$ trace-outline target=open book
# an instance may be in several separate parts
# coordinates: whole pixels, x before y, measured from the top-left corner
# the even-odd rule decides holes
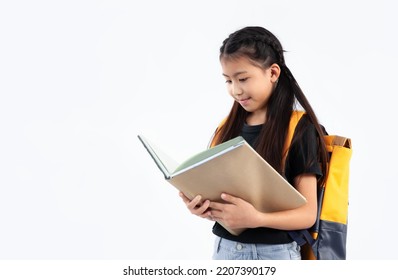
[[[152,143],[139,134],[138,137],[162,172],[166,180],[175,187],[186,195],[189,199],[193,199],[197,195],[201,195],[204,200],[208,199],[212,201],[223,202],[221,198],[221,193],[224,192],[241,198],[249,202],[258,210],[262,212],[269,212],[293,209],[301,206],[306,203],[306,199],[277,172],[271,166],[240,136],[201,152],[193,156],[182,163],[178,164]],[[229,229],[224,226],[230,233],[237,235],[241,233],[244,229],[235,230]]]

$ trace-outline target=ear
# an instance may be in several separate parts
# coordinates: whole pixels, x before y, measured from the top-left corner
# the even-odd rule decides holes
[[[281,71],[281,70],[278,64],[275,63],[271,65],[269,69],[271,70],[271,82],[276,83],[278,81]]]

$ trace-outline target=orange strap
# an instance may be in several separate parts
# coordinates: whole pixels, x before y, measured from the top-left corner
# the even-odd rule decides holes
[[[212,138],[209,145],[209,148],[214,147],[217,140],[218,140],[219,136],[218,131],[219,133],[220,128],[224,125],[227,119],[227,117],[225,117],[220,123],[217,128],[213,134]]]
[[[288,152],[294,135],[295,129],[297,125],[301,118],[305,113],[304,111],[293,111],[291,117],[289,125],[289,128],[286,137],[283,151],[282,168],[283,171]]]
[[[283,153],[283,166],[286,159],[291,142],[294,135],[295,129],[297,125],[301,118],[305,113],[304,111],[293,111],[291,117],[289,125],[289,128],[286,137]],[[224,125],[227,119],[227,117],[222,120],[214,133],[210,143],[209,147],[214,147],[216,142],[217,141],[219,136],[218,133],[219,129]]]

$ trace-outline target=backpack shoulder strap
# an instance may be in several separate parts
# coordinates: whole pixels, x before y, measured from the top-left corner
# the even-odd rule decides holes
[[[220,123],[214,132],[211,138],[209,143],[208,148],[214,147],[217,140],[218,140],[219,136],[218,131],[219,133],[220,128],[224,125],[227,119],[227,117],[225,117]]]
[[[288,130],[285,141],[284,146],[282,162],[282,170],[284,170],[284,167],[288,152],[294,135],[295,129],[297,125],[301,118],[305,113],[304,111],[295,111],[297,110],[293,111],[291,117]]]
[[[301,118],[305,113],[304,111],[296,111],[296,110],[292,112],[292,113],[289,125],[288,133],[287,133],[284,146],[283,155],[283,164],[286,158],[292,139],[294,135],[295,129],[297,125]],[[218,139],[218,132],[220,129],[225,123],[227,119],[227,117],[225,117],[220,123],[214,133],[210,141],[209,147],[213,147]]]

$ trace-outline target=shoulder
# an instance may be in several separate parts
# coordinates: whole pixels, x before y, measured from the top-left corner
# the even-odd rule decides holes
[[[317,131],[314,125],[311,120],[307,115],[303,115],[296,127],[291,144],[289,148],[288,156],[290,161],[294,161],[298,162],[302,162],[303,166],[308,161],[312,161],[317,158],[317,153],[319,146],[319,140]]]
[[[322,175],[318,162],[318,155],[319,139],[317,131],[315,126],[307,115],[303,115],[298,124],[297,125],[291,144],[286,162],[286,168],[285,170],[287,179],[292,183],[294,178],[299,175],[305,173],[309,173],[314,174],[318,176]]]
[[[317,134],[315,126],[312,122],[308,115],[304,114],[301,118],[296,127],[292,141],[292,145],[296,143],[296,142],[300,142],[304,140],[315,140]]]

